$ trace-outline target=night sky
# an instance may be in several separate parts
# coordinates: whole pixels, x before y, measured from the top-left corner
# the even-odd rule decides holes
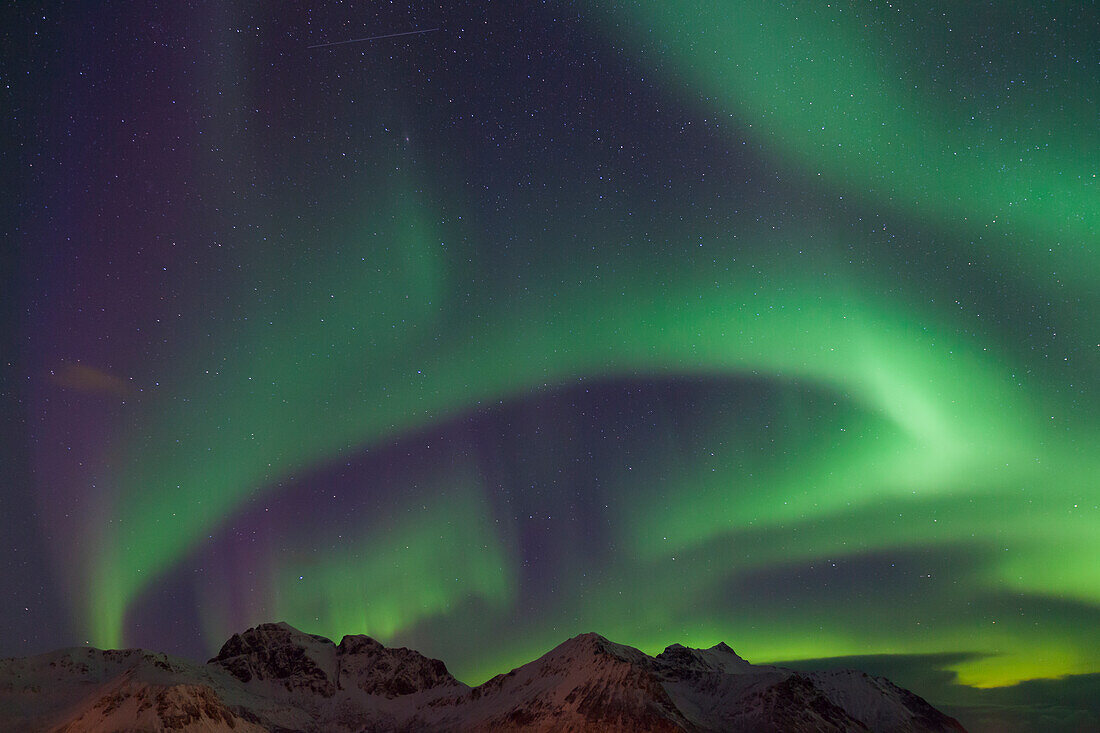
[[[749,661],[864,659],[940,692],[1001,705],[1027,696],[970,688],[1093,685],[1100,679],[1100,16],[1094,3],[592,2],[572,3],[321,3],[9,4],[3,26],[4,232],[0,330],[2,385],[0,655],[23,655],[67,645],[139,646],[206,659],[234,631],[275,619],[333,638],[360,632],[443,659],[460,679],[475,684],[586,630],[654,652],[673,642],[707,647],[723,639]]]

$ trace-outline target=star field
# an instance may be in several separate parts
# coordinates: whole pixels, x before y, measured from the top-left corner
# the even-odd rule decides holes
[[[0,613],[0,653],[25,654],[63,645],[144,646],[203,657],[235,630],[274,619],[334,638],[361,632],[444,659],[460,679],[477,683],[585,630],[654,652],[673,642],[706,647],[725,639],[748,660],[918,659],[968,690],[1100,672],[1100,592],[1098,238],[1096,13],[1085,4],[652,3],[523,6],[176,5],[158,12],[80,4],[63,12],[24,9],[4,33],[13,62],[5,75],[18,173],[5,306],[4,539],[10,590]]]

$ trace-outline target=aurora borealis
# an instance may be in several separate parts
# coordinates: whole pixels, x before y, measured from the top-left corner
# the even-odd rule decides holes
[[[932,703],[1010,705],[1013,691],[1096,683],[1100,670],[1100,227],[1097,11],[1087,3],[588,3],[508,7],[485,4],[174,4],[169,10],[19,7],[5,29],[13,191],[5,272],[3,537],[9,589],[0,612],[0,654],[26,654],[64,645],[143,646],[204,658],[235,630],[273,619],[335,638],[361,632],[444,659],[461,680],[477,683],[586,630],[653,652],[673,642],[705,647],[724,640],[749,661],[882,659],[928,682]],[[432,28],[438,31],[318,48],[309,46]]]

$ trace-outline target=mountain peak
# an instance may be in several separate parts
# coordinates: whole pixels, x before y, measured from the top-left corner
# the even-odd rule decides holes
[[[344,636],[337,650],[339,688],[344,689],[356,689],[369,695],[377,695],[388,698],[395,698],[435,689],[453,688],[455,692],[465,692],[469,688],[453,677],[441,660],[429,658],[414,650],[403,648],[388,648],[371,637],[363,635]]]
[[[595,632],[586,632],[574,636],[561,643],[559,646],[576,645],[598,645],[611,643],[607,638]]]
[[[341,654],[355,654],[384,649],[384,645],[380,642],[367,635],[345,635],[340,642],[338,646],[338,652]]]
[[[623,662],[640,662],[649,658],[639,650],[633,647],[616,643],[595,632],[587,632],[571,638],[560,644],[541,658],[546,661],[555,660],[568,664],[579,663],[586,659],[606,657]]]
[[[612,643],[609,639],[595,632],[586,632],[572,637],[558,646],[581,646],[602,647]]]
[[[662,652],[656,656],[655,661],[669,666],[672,672],[679,674],[704,671],[709,672],[713,671],[731,674],[751,670],[753,666],[738,655],[723,641],[707,649],[698,649],[686,647],[678,643],[670,645]]]
[[[284,622],[262,624],[230,638],[210,664],[221,668],[246,685],[274,687],[280,695],[333,697],[343,690],[356,690],[367,695],[395,698],[435,688],[451,688],[462,691],[469,689],[451,675],[442,661],[428,658],[415,651],[404,648],[389,648],[367,635],[345,635],[338,646],[328,638],[303,632]]]
[[[218,653],[208,664],[221,668],[243,683],[265,682],[293,694],[314,694],[329,698],[335,694],[337,672],[335,643],[324,637],[305,633],[284,622],[261,624],[229,638]]]

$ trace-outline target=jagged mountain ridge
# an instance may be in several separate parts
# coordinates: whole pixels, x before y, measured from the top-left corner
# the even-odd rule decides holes
[[[443,663],[406,648],[389,648],[366,636],[346,636],[339,644],[281,623],[261,625],[231,637],[206,665],[139,650],[105,651],[79,647],[30,658],[0,660],[0,731],[251,731],[752,731],[756,732],[829,731],[963,731],[962,726],[914,694],[886,680],[855,671],[802,673],[782,668],[749,664],[724,643],[705,650],[673,644],[655,657],[592,633],[575,636],[533,661],[472,688],[452,677]]]

